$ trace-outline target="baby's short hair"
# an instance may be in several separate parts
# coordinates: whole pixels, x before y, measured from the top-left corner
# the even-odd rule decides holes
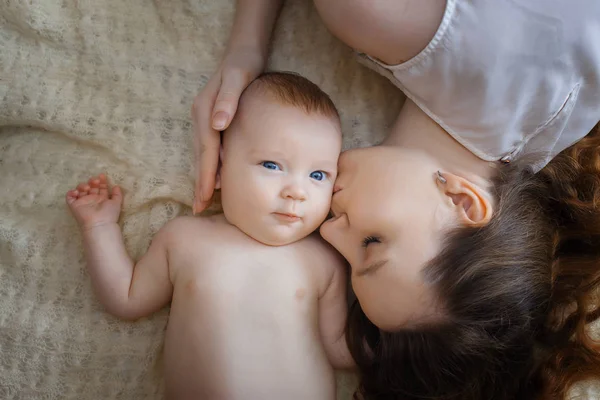
[[[260,75],[249,85],[244,94],[253,93],[257,93],[266,94],[272,96],[274,100],[284,105],[300,108],[308,114],[314,113],[334,118],[339,119],[339,114],[331,98],[317,85],[306,78],[294,72],[280,71],[275,71],[271,72],[266,72]]]

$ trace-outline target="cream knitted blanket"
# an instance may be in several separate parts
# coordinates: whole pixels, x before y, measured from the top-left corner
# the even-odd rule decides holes
[[[171,217],[190,213],[193,186],[190,111],[193,98],[219,64],[233,18],[235,0],[0,0],[0,399],[128,399],[161,399],[163,389],[161,352],[168,309],[136,323],[121,322],[105,313],[94,297],[84,265],[80,235],[64,203],[64,192],[92,174],[105,172],[126,190],[122,224],[127,247],[133,257],[141,257],[154,233]],[[329,36],[309,1],[289,0],[276,29],[270,68],[297,71],[317,83],[330,94],[341,110],[346,148],[374,143],[381,139],[402,103],[402,95],[383,78],[354,62],[351,50]],[[354,384],[351,376],[338,375],[339,399],[349,399]]]

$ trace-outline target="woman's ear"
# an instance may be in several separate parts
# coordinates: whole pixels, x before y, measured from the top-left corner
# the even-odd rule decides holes
[[[219,159],[218,163],[217,174],[215,178],[215,189],[221,189],[221,170],[223,162],[224,151],[223,150],[223,145],[221,144],[220,148]]]
[[[493,208],[489,193],[484,189],[468,180],[459,176],[449,173],[439,174],[438,183],[439,187],[452,202],[458,215],[460,222],[466,226],[476,227],[485,226],[492,218]]]

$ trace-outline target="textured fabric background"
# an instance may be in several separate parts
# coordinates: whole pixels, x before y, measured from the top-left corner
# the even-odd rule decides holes
[[[83,260],[80,234],[64,203],[64,192],[91,175],[104,172],[127,191],[121,221],[129,254],[136,258],[142,255],[155,232],[172,216],[189,214],[193,188],[190,108],[193,98],[215,70],[221,58],[233,18],[235,0],[0,0],[0,399],[162,399],[162,344],[168,309],[135,323],[123,322],[106,314],[93,296]],[[380,142],[402,103],[403,96],[383,78],[356,63],[351,51],[332,37],[323,26],[308,0],[290,0],[286,4],[276,30],[270,68],[297,71],[317,83],[330,94],[342,113],[345,148]],[[339,399],[349,399],[353,389],[353,376],[338,375]]]

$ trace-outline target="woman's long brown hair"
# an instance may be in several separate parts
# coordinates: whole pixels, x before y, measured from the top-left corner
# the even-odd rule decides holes
[[[495,187],[496,207],[495,215],[487,226],[480,228],[462,228],[450,233],[443,251],[423,269],[424,278],[436,292],[445,312],[445,318],[437,322],[417,325],[397,332],[383,332],[368,320],[357,302],[353,305],[348,321],[347,340],[361,373],[361,382],[355,398],[376,399],[503,400],[564,399],[572,384],[583,379],[600,377],[600,346],[589,335],[589,325],[600,316],[597,294],[600,283],[600,134],[598,125],[588,136],[556,157],[542,170],[536,174],[518,165],[507,166],[498,176]]]

